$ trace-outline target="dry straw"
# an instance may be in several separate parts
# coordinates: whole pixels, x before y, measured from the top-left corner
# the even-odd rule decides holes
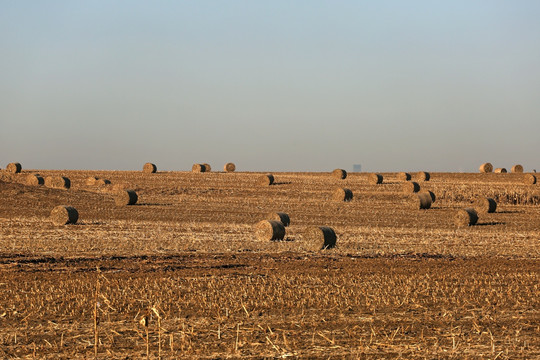
[[[335,231],[329,227],[321,226],[323,227],[313,227],[307,228],[303,235],[304,243],[308,249],[316,251],[333,248],[336,244],[337,238]]]
[[[211,170],[211,166],[207,163],[205,163],[203,164],[205,168],[205,172],[210,172]]]
[[[275,179],[274,180],[274,176],[271,174],[264,174],[266,175],[261,175],[258,179],[257,184],[263,186],[268,186],[273,184]]]
[[[406,172],[401,172],[399,173],[398,174],[398,180],[401,181],[410,181],[411,179],[411,174],[410,174]]]
[[[405,193],[416,193],[420,191],[420,186],[417,182],[411,181],[407,182],[404,182],[402,185],[402,191]]]
[[[122,190],[118,191],[115,195],[115,204],[118,206],[122,206],[133,205],[137,203],[138,197],[135,191],[130,189],[126,190]]]
[[[345,170],[341,169],[336,169],[332,171],[332,176],[338,179],[346,179],[347,175],[347,172]]]
[[[479,167],[479,171],[482,173],[491,173],[493,170],[493,165],[490,163],[488,162],[483,164]]]
[[[227,172],[234,172],[236,169],[236,167],[234,163],[228,163],[224,165],[224,171]]]
[[[460,209],[455,213],[454,218],[454,224],[458,227],[462,227],[471,226],[476,224],[478,220],[478,215],[477,211],[472,208],[466,208],[464,209]]]
[[[272,220],[279,221],[286,227],[290,225],[290,218],[288,214],[283,212],[270,212],[266,217],[267,220]]]
[[[351,201],[353,198],[353,193],[350,189],[344,188],[337,188],[334,192],[332,196],[332,199],[336,201]]]
[[[22,167],[20,163],[16,162],[12,163],[9,163],[6,168],[7,171],[11,173],[19,173],[22,171]]]
[[[368,181],[369,183],[375,185],[384,183],[383,182],[383,177],[381,174],[371,173],[368,178]]]
[[[524,177],[524,183],[527,185],[533,185],[537,183],[537,179],[535,175],[531,174],[526,174]]]
[[[263,220],[259,222],[254,226],[255,233],[258,239],[263,241],[278,240],[283,240],[285,236],[285,228],[284,224],[280,221],[274,220]]]
[[[74,207],[70,206],[58,205],[51,211],[50,218],[53,224],[58,226],[70,224],[75,224],[78,220],[79,216],[78,212]]]
[[[58,189],[69,189],[71,186],[71,182],[69,178],[60,176],[47,176],[45,179],[44,183],[46,187]]]
[[[429,193],[427,192],[420,192],[422,193],[417,193],[410,195],[408,203],[409,203],[411,209],[428,209],[431,207],[432,203],[432,199]]]
[[[494,199],[482,196],[477,198],[474,202],[473,208],[475,209],[477,213],[485,214],[486,213],[493,213],[495,212],[497,207],[497,203]]]
[[[430,179],[430,174],[428,172],[420,171],[416,173],[415,179],[418,181],[429,181]]]
[[[42,177],[38,174],[28,174],[26,178],[26,185],[33,186],[44,185],[44,178]]]
[[[524,170],[522,165],[518,164],[517,164],[513,166],[512,165],[511,172],[514,173],[523,173]]]
[[[507,173],[507,169],[505,168],[497,168],[493,171],[496,173]]]
[[[151,163],[145,163],[143,167],[143,173],[156,173],[157,171],[157,166],[155,164]]]

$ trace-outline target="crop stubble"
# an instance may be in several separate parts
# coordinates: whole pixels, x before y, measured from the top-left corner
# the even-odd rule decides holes
[[[163,358],[318,356],[355,357],[367,356],[448,357],[532,358],[539,355],[539,234],[540,217],[538,187],[523,185],[515,174],[433,174],[426,188],[438,196],[430,210],[412,210],[406,205],[397,173],[383,174],[386,183],[376,186],[367,184],[367,174],[349,174],[342,184],[358,194],[358,200],[347,204],[327,201],[336,184],[327,174],[305,173],[278,173],[281,184],[263,189],[252,182],[258,174],[166,172],[148,177],[140,172],[38,171],[43,176],[68,176],[73,183],[69,191],[28,186],[16,182],[0,184],[0,357],[87,358],[93,355],[93,311],[96,283],[101,283],[99,314],[100,358],[141,358],[145,353],[144,331],[138,323],[139,317],[155,305],[163,316],[161,349]],[[252,225],[275,209],[289,213],[292,223],[283,242],[258,241],[253,234]],[[457,209],[467,207],[480,195],[497,199],[497,213],[480,215],[479,225],[457,230],[451,216]],[[85,185],[88,176],[111,179],[112,184],[127,183],[139,193],[138,206],[122,208],[114,206],[114,194]],[[326,252],[303,251],[300,234],[311,226],[332,226],[338,235],[337,248]],[[59,203],[77,207],[80,217],[77,225],[58,228],[48,221],[50,210]],[[158,331],[155,317],[150,318],[150,349],[152,356],[158,356]]]

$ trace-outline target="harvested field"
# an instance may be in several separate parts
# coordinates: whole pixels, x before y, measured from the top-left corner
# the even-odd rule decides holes
[[[354,202],[335,202],[330,197],[337,180],[326,173],[273,173],[280,182],[263,188],[255,181],[266,173],[220,172],[161,172],[151,176],[140,171],[80,171],[24,170],[15,176],[25,179],[30,174],[70,178],[69,190],[25,185],[23,181],[0,180],[0,358],[93,359],[96,348],[100,359],[138,359],[146,357],[146,328],[151,359],[274,358],[471,358],[530,359],[540,357],[540,185],[523,184],[523,173],[432,173],[424,186],[438,198],[427,211],[404,205],[403,181],[398,173],[381,173],[385,182],[373,187],[366,173],[351,173],[338,183],[354,192]],[[287,213],[292,221],[282,242],[259,239],[252,226],[277,210]],[[497,201],[497,212],[480,214],[477,225],[457,228],[453,216],[460,209],[471,207],[481,195]],[[89,177],[108,180],[136,192],[139,198],[134,206],[116,206],[113,194],[85,184]],[[315,251],[307,244],[309,230],[320,226],[333,228],[338,238],[334,249]],[[50,221],[51,209],[67,203],[77,209],[79,217],[75,225],[56,226]],[[146,315],[148,328],[138,323]]]

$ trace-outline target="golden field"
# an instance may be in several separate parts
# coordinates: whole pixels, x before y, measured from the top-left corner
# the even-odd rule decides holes
[[[540,185],[524,184],[524,174],[432,173],[429,182],[418,182],[423,190],[431,190],[437,198],[429,210],[410,209],[397,173],[382,173],[384,180],[380,185],[369,184],[369,173],[350,173],[344,181],[325,173],[274,173],[275,185],[261,186],[258,181],[262,173],[229,173],[86,171],[23,170],[21,174],[4,174],[0,183],[0,358],[88,359],[96,356],[101,359],[136,359],[307,358],[340,359],[373,358],[440,358],[531,359],[540,357]],[[287,212],[291,219],[284,241],[264,241],[255,237],[253,225],[273,211]],[[456,228],[453,218],[456,210],[471,206],[477,196],[488,196],[498,201],[496,213],[481,214],[476,226]],[[335,249],[314,251],[302,234],[313,226],[332,226],[338,238]],[[23,185],[29,173],[66,176],[72,181],[69,190]],[[50,211],[57,205],[72,205],[80,212],[77,225],[56,226],[49,220]],[[115,184],[134,189],[138,195],[137,205],[117,207],[114,200]],[[338,186],[353,190],[352,202],[336,201],[331,197]],[[110,180],[110,185],[87,185],[86,179],[91,176]]]

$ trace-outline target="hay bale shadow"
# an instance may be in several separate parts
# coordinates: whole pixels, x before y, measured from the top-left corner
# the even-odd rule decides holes
[[[169,203],[138,203],[134,204],[129,206],[172,206],[175,204]]]

